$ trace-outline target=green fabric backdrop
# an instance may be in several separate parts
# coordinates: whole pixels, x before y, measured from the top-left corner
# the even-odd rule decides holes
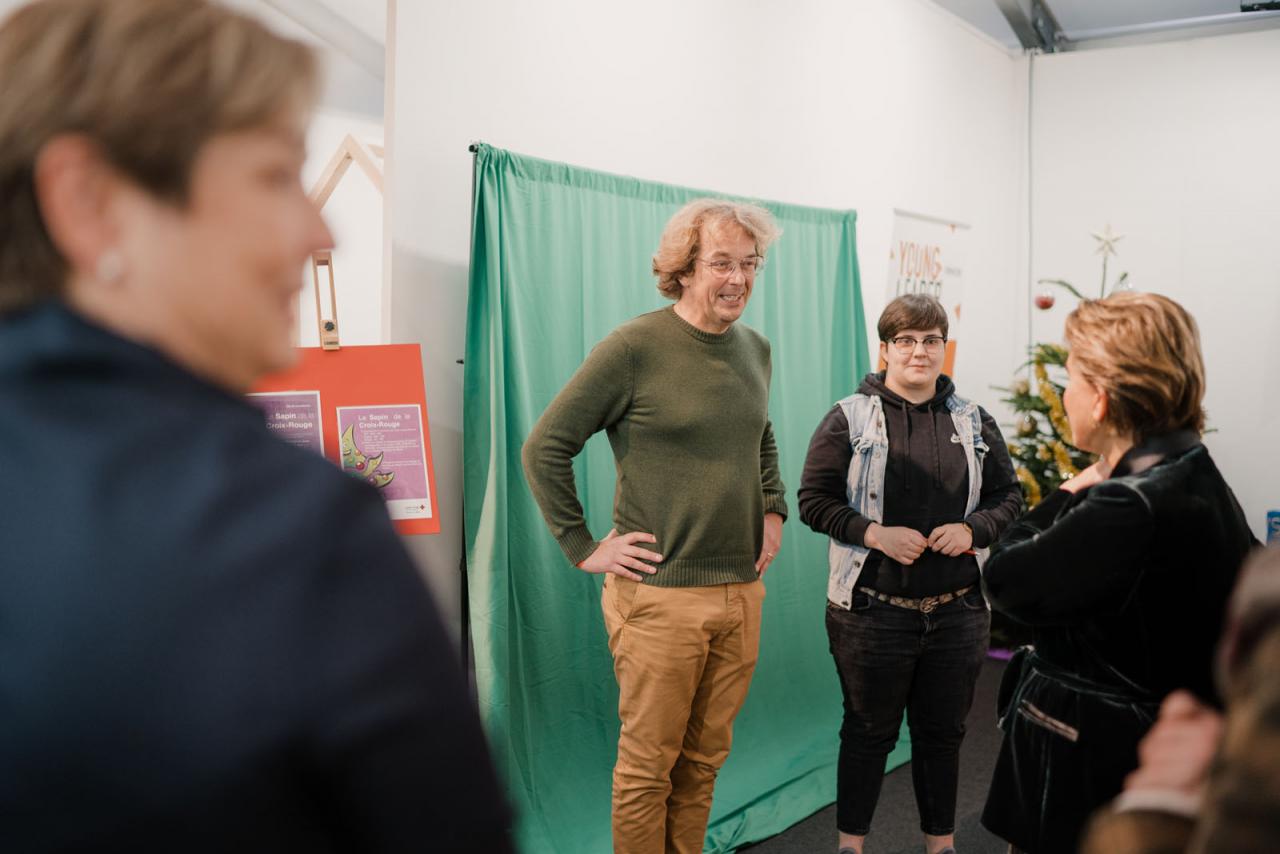
[[[471,628],[481,709],[518,815],[523,852],[609,852],[611,779],[618,730],[617,693],[599,605],[601,578],[572,569],[547,531],[523,477],[519,450],[533,423],[597,341],[635,315],[669,304],[657,291],[649,265],[663,226],[679,206],[704,192],[579,169],[480,146],[477,155],[464,390],[464,482]],[[810,435],[834,401],[850,393],[868,367],[855,244],[855,214],[767,203],[784,230],[757,284],[743,320],[773,342],[773,373],[770,409],[791,511],[781,552],[768,574],[761,656],[748,700],[737,721],[733,751],[718,780],[706,851],[724,851],[777,832],[834,800],[834,767],[842,702],[824,631],[826,542],[798,522],[795,495]],[[576,462],[579,491],[591,530],[598,536],[609,530],[615,471],[609,445],[602,434],[591,440]],[[905,761],[906,745],[901,742],[891,762]]]

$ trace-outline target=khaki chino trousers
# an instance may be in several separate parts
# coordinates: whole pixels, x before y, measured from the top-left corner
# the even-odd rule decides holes
[[[615,854],[699,854],[702,850],[716,776],[730,750],[733,720],[745,700],[758,655],[764,584],[758,581],[685,588],[662,588],[608,575],[602,595],[602,607],[618,684],[621,728],[613,780],[612,830]]]

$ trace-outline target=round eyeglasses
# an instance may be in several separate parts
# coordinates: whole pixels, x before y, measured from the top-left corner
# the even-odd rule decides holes
[[[734,274],[737,269],[741,268],[745,276],[753,276],[763,268],[765,260],[762,256],[750,256],[750,257],[735,261],[727,259],[717,259],[711,260],[697,259],[706,266],[717,276],[726,278]]]
[[[941,351],[945,344],[947,339],[939,336],[927,336],[921,340],[911,336],[897,336],[889,340],[900,354],[909,355],[913,352],[918,344],[922,344],[927,354],[936,354]]]

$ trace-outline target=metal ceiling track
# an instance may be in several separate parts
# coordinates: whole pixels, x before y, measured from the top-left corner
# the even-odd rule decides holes
[[[1062,32],[1057,20],[1045,0],[994,0],[997,6],[1008,22],[1015,35],[1024,49],[1049,53],[1070,49],[1069,41]]]
[[[1096,29],[1064,31],[1059,24],[1047,0],[993,0],[1025,50],[1048,53],[1129,43],[1144,43],[1206,35],[1217,35],[1280,27],[1280,11],[1274,11],[1280,3],[1241,3],[1242,12]]]
[[[1104,46],[1127,42],[1133,43],[1180,39],[1202,35],[1209,36],[1276,28],[1280,26],[1280,11],[1270,11],[1265,8],[1253,11],[1245,11],[1242,5],[1242,12],[1151,22],[1143,24],[1094,29],[1068,31],[1063,35],[1072,46]]]

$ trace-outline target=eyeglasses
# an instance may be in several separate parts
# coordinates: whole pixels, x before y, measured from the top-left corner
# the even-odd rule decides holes
[[[723,278],[731,276],[737,269],[741,268],[745,276],[750,277],[754,275],[763,268],[765,261],[764,257],[756,255],[736,261],[725,259],[717,259],[713,260],[697,259],[707,267],[716,275]]]
[[[939,336],[926,336],[922,341],[912,336],[897,336],[889,340],[900,354],[909,355],[913,353],[918,343],[923,345],[927,354],[936,354],[941,351],[947,339]]]

